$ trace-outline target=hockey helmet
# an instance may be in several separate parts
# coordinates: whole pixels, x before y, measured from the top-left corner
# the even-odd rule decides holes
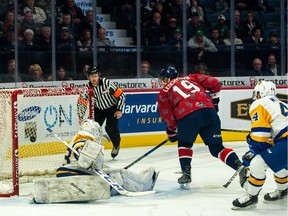
[[[168,82],[172,79],[174,79],[178,77],[178,73],[175,67],[171,66],[167,66],[163,68],[162,68],[159,74],[159,79],[162,83],[166,84]]]
[[[89,133],[94,136],[95,139],[99,138],[101,139],[103,135],[102,129],[98,122],[95,121],[90,119],[88,119],[84,121],[81,126],[81,130]]]
[[[87,74],[89,75],[96,74],[100,75],[100,73],[97,67],[98,66],[94,66],[94,67],[89,70],[88,70]]]
[[[254,100],[261,98],[268,96],[276,96],[276,87],[274,83],[270,81],[268,81],[262,80],[261,82],[260,80],[254,88],[252,98]]]

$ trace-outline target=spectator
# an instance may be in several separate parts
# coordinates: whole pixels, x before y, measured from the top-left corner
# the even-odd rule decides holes
[[[90,66],[87,64],[85,64],[82,69],[82,71],[78,74],[77,79],[80,80],[87,80],[88,70],[89,72]]]
[[[100,28],[99,30],[98,28],[97,41],[97,46],[102,47],[115,47],[115,45],[113,41],[108,38],[106,38],[106,29],[104,28]]]
[[[36,47],[34,43],[34,31],[31,29],[26,29],[24,32],[23,36],[23,40],[20,42],[19,46],[19,50],[21,50],[27,52],[26,54],[30,55],[29,51],[30,52],[37,50],[35,49]]]
[[[47,26],[44,26],[41,31],[42,33],[39,38],[36,44],[37,48],[37,50],[42,51],[52,52],[51,51],[52,46],[51,37],[51,27]]]
[[[92,51],[93,49],[93,45],[92,32],[87,28],[88,29],[83,29],[83,32],[82,30],[81,35],[79,39],[76,43],[76,50],[81,52],[85,52]]]
[[[149,62],[145,60],[142,60],[141,63],[141,69],[140,67],[141,71],[141,75],[140,78],[153,78],[153,77],[150,73],[150,68],[151,66]]]
[[[174,36],[174,32],[177,27],[178,29],[177,24],[177,20],[174,18],[170,18],[168,22],[168,36],[166,37],[171,38]]]
[[[253,70],[249,72],[248,76],[271,76],[275,75],[270,71],[267,71],[267,70],[263,68],[261,59],[257,58],[256,57],[253,61]]]
[[[252,48],[260,48],[261,46],[261,45],[265,44],[265,42],[263,38],[262,37],[262,29],[259,27],[255,27],[252,31],[252,35],[247,37],[243,39],[243,43],[246,44],[250,45],[254,45],[256,46]]]
[[[214,4],[214,11],[219,11],[219,12],[221,11],[222,12],[230,9],[227,0],[216,0]]]
[[[217,52],[217,49],[211,40],[210,40],[205,36],[204,35],[202,30],[197,30],[195,36],[189,39],[188,43],[188,47],[194,50],[195,53],[197,57],[198,62],[199,61],[203,58],[204,52]]]
[[[274,32],[270,32],[267,42],[268,46],[273,49],[280,49],[280,43],[278,39],[278,35]]]
[[[15,49],[15,33],[13,28],[9,28],[4,36],[0,38],[0,50],[3,51],[14,51]]]
[[[188,40],[194,36],[195,36],[196,31],[198,30],[202,30],[205,36],[208,32],[206,27],[204,23],[199,21],[199,17],[198,13],[193,13],[189,19],[187,21],[187,36]]]
[[[219,30],[216,26],[215,28],[212,28],[211,33],[211,40],[213,43],[217,48],[219,50],[220,47],[224,45],[224,43],[220,36]]]
[[[60,66],[57,71],[56,76],[56,80],[58,81],[73,80],[71,77],[67,76],[67,74],[65,68],[62,66]]]
[[[167,45],[167,46],[173,50],[175,50],[179,51],[183,50],[183,45],[182,30],[180,28],[176,28],[174,32],[174,33],[173,37],[168,40]]]
[[[19,39],[22,39],[23,35],[23,33],[28,29],[32,29],[35,34],[39,35],[41,34],[42,24],[36,24],[33,19],[33,13],[30,9],[26,9],[25,7],[24,14],[24,18],[21,24],[21,28],[20,26],[21,31],[19,37]]]
[[[241,14],[239,10],[234,10],[234,27],[235,33],[238,38],[240,38],[242,34],[241,29]],[[226,23],[229,23],[232,21],[230,19],[229,22]]]
[[[199,0],[193,0],[191,1],[191,5],[188,9],[188,12],[191,16],[193,13],[197,13],[199,18],[200,23],[201,22],[204,22],[204,11],[202,7],[200,6],[199,5]]]
[[[62,18],[62,22],[56,25],[56,40],[59,40],[60,38],[61,30],[64,26],[65,27],[69,30],[70,34],[70,38],[75,40],[75,38],[78,38],[79,34],[77,26],[74,25],[72,21],[72,18],[70,14],[66,14],[64,13]]]
[[[159,12],[155,12],[153,15],[153,21],[147,24],[146,32],[147,42],[148,42],[148,46],[161,46],[166,44],[168,35],[168,29],[161,21],[162,17],[160,13]]]
[[[277,76],[281,76],[281,71],[280,66],[277,64],[276,55],[272,53],[270,54],[269,55],[267,61],[267,63],[265,67],[265,70],[269,71],[276,76],[279,75]]]
[[[74,0],[65,0],[65,1],[62,7],[62,10],[64,14],[70,14],[73,21],[73,23],[77,28],[77,30],[79,30],[81,26],[85,21],[85,16],[81,8],[76,5]]]
[[[16,76],[16,72],[15,74],[16,68],[16,63],[15,59],[10,59],[8,62],[8,72],[7,74],[3,74],[2,77],[2,82],[22,82],[22,77],[18,74],[17,78]]]
[[[30,64],[29,71],[30,77],[29,81],[44,81],[44,78],[42,73],[42,69],[40,65],[38,64],[32,64],[31,66]]]
[[[1,23],[1,28],[0,32],[1,30],[2,34],[6,34],[7,32],[7,30],[12,28],[13,30],[14,26],[15,16],[13,11],[6,11],[5,16],[3,23]]]
[[[210,75],[210,73],[209,73],[207,65],[204,63],[200,63],[196,65],[195,70],[196,73],[204,75]]]
[[[263,29],[259,21],[254,18],[254,12],[250,10],[250,11],[247,12],[246,19],[241,25],[241,39],[244,39],[246,37],[252,36],[252,31],[255,27]]]
[[[237,49],[243,49],[243,46],[240,46],[244,43],[243,42],[240,38],[239,39],[235,33],[234,35],[234,42],[236,46]],[[228,37],[223,40],[224,44],[230,46],[231,46],[231,32],[233,31],[229,30]]]
[[[182,15],[183,17],[183,0],[175,0],[171,8],[171,17],[175,18],[177,21],[177,26],[181,26],[181,28],[183,24],[182,19],[183,21]]]
[[[227,38],[229,30],[229,28],[226,23],[226,17],[223,15],[219,15],[218,18],[218,22],[216,26],[217,27],[219,31],[220,37],[223,41],[224,38]]]
[[[26,0],[25,3],[26,1],[26,6],[23,11],[25,15],[25,11],[31,11],[33,15],[33,19],[36,24],[43,24],[41,25],[45,24],[47,18],[45,13],[42,8],[38,7],[35,6],[35,1],[33,0]]]
[[[52,0],[41,0],[43,1],[39,1],[38,4],[43,10],[46,15],[46,18],[45,25],[51,26],[52,20],[52,18],[55,19],[55,23],[57,24],[62,22],[62,18],[63,14],[62,10],[56,3],[53,7],[54,12],[55,10],[55,17],[52,17]]]
[[[88,10],[86,13],[85,19],[82,25],[81,24],[80,32],[84,31],[83,30],[88,28],[91,32],[93,36],[93,23],[95,19],[94,20],[94,15],[93,10]],[[99,29],[102,27],[99,23],[99,22],[96,21],[96,26],[97,24],[96,28]]]

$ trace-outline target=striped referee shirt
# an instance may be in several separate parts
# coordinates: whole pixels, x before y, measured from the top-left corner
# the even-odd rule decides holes
[[[124,106],[126,96],[124,92],[118,87],[113,84],[109,79],[105,78],[100,78],[97,86],[92,86],[91,82],[89,82],[89,86],[92,87],[94,95],[93,98],[94,106],[99,109],[104,110],[109,108],[113,106],[117,106],[117,110],[122,110]],[[78,115],[81,119],[83,117],[86,110],[87,109],[89,92],[90,91],[86,90],[84,92],[80,94],[77,104]]]

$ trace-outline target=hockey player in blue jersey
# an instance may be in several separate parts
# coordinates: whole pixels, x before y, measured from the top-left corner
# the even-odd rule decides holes
[[[288,179],[287,172],[287,146],[288,124],[287,119],[288,109],[288,105],[280,101],[276,96],[276,88],[275,84],[269,81],[260,81],[255,87],[253,93],[253,102],[249,110],[249,114],[251,119],[251,132],[247,137],[247,142],[249,146],[249,150],[243,157],[243,163],[249,167],[250,173],[247,178],[247,181],[243,185],[247,192],[243,197],[234,200],[232,209],[255,208],[258,201],[258,197],[266,178],[266,171],[269,167],[273,172],[277,188],[275,191],[265,194],[264,197],[265,202],[275,201],[287,197],[287,183]]]

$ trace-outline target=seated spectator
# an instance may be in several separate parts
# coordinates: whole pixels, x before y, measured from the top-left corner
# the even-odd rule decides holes
[[[161,21],[162,17],[160,13],[159,12],[155,12],[152,18],[153,20],[147,24],[146,33],[146,37],[148,44],[148,46],[161,46],[166,44],[167,42],[168,33],[168,29]]]
[[[235,33],[234,35],[234,44],[235,44],[237,49],[243,49],[243,46],[240,46],[244,43],[243,42],[240,38],[239,39]],[[228,37],[223,40],[224,44],[230,46],[231,46],[231,32],[233,31],[229,30],[229,32]]]
[[[270,71],[268,71],[264,68],[263,67],[261,59],[257,58],[256,57],[253,61],[253,70],[248,73],[247,75],[250,76],[274,76],[274,74]]]
[[[78,28],[77,29],[78,31],[81,27],[81,26],[85,21],[85,16],[81,8],[76,5],[74,0],[65,0],[63,5],[62,8],[62,12],[65,14],[69,14],[73,16],[71,17],[74,25]]]
[[[58,81],[73,80],[72,78],[68,76],[64,67],[62,66],[60,66],[57,71],[56,76],[56,80]]]
[[[34,41],[34,31],[31,29],[26,29],[23,34],[23,39],[24,40],[20,41],[19,46],[19,50],[26,52],[28,52],[25,54],[30,54],[29,52],[35,51],[36,49],[36,47]]]
[[[280,43],[278,39],[278,35],[274,32],[270,32],[267,42],[268,47],[272,48],[273,49],[280,49]]]
[[[199,21],[199,17],[198,13],[193,13],[189,19],[187,21],[187,37],[188,41],[191,37],[195,36],[196,31],[198,30],[202,30],[204,34],[205,35],[209,34],[208,33],[207,29],[204,23]]]
[[[23,37],[23,33],[28,29],[34,30],[33,31],[37,36],[40,35],[41,35],[42,24],[38,24],[34,22],[33,16],[33,12],[29,9],[24,8],[24,18],[21,24],[21,28],[20,26],[21,31],[19,37]]]
[[[18,74],[17,78],[16,75],[16,63],[15,59],[10,59],[8,62],[8,73],[6,74],[1,75],[2,77],[2,82],[8,83],[9,82],[22,82],[22,77]]]
[[[249,45],[255,45],[255,48],[260,48],[262,44],[263,46],[265,43],[264,39],[262,37],[262,29],[259,27],[255,27],[252,31],[252,35],[247,37],[243,39],[243,43]]]
[[[115,45],[113,41],[108,38],[106,38],[106,29],[104,28],[100,28],[99,30],[98,28],[97,37],[97,46],[102,47],[115,47]]]
[[[41,25],[45,24],[47,18],[45,13],[42,8],[38,7],[35,6],[35,0],[26,0],[25,3],[26,1],[26,6],[23,11],[25,15],[25,11],[31,11],[33,15],[33,19],[36,24],[43,24]]]
[[[239,38],[244,39],[246,37],[252,36],[252,31],[255,27],[263,29],[259,21],[254,18],[254,12],[250,10],[250,11],[247,12],[246,18],[241,25],[241,37]]]
[[[276,55],[272,53],[268,56],[266,67],[265,65],[265,70],[269,71],[276,76],[279,75],[277,76],[281,76],[281,70],[280,65],[277,64],[277,62]]]
[[[81,52],[85,52],[92,51],[93,49],[93,44],[92,33],[89,28],[85,29],[81,32],[81,34],[79,40],[77,40],[76,45],[76,50]]]
[[[178,29],[177,24],[177,20],[174,18],[170,18],[168,21],[168,33],[167,37],[170,38],[172,38],[174,36],[174,32],[177,27]]]
[[[209,73],[207,65],[204,63],[200,63],[196,65],[195,68],[195,73],[206,75],[210,75],[210,73]]]
[[[62,20],[62,22],[58,23],[56,26],[56,40],[59,40],[62,28],[65,27],[69,30],[70,34],[70,38],[75,40],[75,38],[78,38],[79,34],[79,30],[77,26],[76,27],[72,21],[72,19],[71,14],[67,14],[63,13]]]
[[[38,64],[32,64],[31,66],[30,64],[29,71],[30,76],[28,81],[44,81],[44,79],[41,66]]]
[[[226,23],[226,17],[223,15],[219,15],[218,18],[218,22],[215,27],[218,28],[220,36],[220,37],[223,41],[224,38],[227,38],[229,30],[229,28],[227,24]]]
[[[194,13],[197,13],[199,17],[199,21],[202,22],[204,22],[205,18],[204,10],[203,9],[199,4],[199,0],[193,0],[191,1],[191,5],[192,6],[188,7],[188,16],[190,16]],[[182,0],[181,3],[182,5]]]
[[[213,43],[217,48],[218,51],[220,47],[224,45],[224,43],[220,36],[219,29],[217,27],[213,27],[215,28],[212,28],[211,33],[211,40]]]
[[[13,28],[9,28],[8,30],[7,28],[6,34],[0,38],[0,51],[15,51],[15,33]]]
[[[36,43],[37,50],[42,51],[47,51],[51,52],[52,47],[51,34],[51,27],[47,26],[46,26],[42,27],[42,29],[41,33],[42,33],[38,39]]]
[[[204,52],[217,52],[217,48],[216,47],[211,40],[210,40],[205,36],[204,35],[202,30],[197,30],[195,36],[189,39],[188,43],[188,47],[194,50],[196,55],[197,55],[197,60],[199,61],[203,58]]]
[[[173,37],[168,40],[167,45],[171,50],[175,50],[179,51],[183,50],[183,45],[182,30],[180,28],[176,28],[174,32],[174,33]]]
[[[1,30],[2,34],[6,34],[6,33],[8,29],[12,29],[14,28],[15,16],[13,11],[6,11],[5,16],[3,23],[1,23],[1,27],[0,32]]]
[[[85,64],[82,69],[82,71],[78,74],[77,75],[77,79],[80,80],[87,80],[88,70],[89,72],[90,66],[87,64]]]
[[[61,7],[60,7],[56,4],[52,7],[52,0],[41,0],[43,1],[39,1],[38,4],[43,10],[46,15],[46,20],[45,25],[51,26],[52,20],[52,18],[56,20],[55,21],[56,24],[62,22],[62,17],[63,13]],[[55,12],[55,17],[52,17],[52,10],[51,8],[53,8]]]
[[[93,23],[95,19],[94,18],[93,10],[88,10],[86,13],[85,19],[83,23],[84,24],[81,24],[80,28],[80,32],[84,31],[83,30],[88,28],[91,32],[93,36]],[[96,29],[100,29],[102,26],[99,24],[100,23],[96,21]]]
[[[234,27],[235,33],[238,39],[239,38],[242,36],[241,29],[241,14],[239,10],[234,10]],[[229,23],[232,21],[230,20],[228,21],[226,22]]]
[[[216,0],[214,3],[214,11],[219,11],[219,12],[221,11],[222,12],[230,9],[227,0]]]
[[[66,27],[62,27],[60,34],[60,40],[57,41],[57,45],[56,49],[59,51],[63,51],[70,52],[75,50],[75,47],[70,35],[71,35],[69,29]]]
[[[140,67],[141,73],[140,78],[153,78],[153,77],[150,73],[150,68],[151,66],[149,62],[145,60],[142,60],[141,63],[141,69]]]

